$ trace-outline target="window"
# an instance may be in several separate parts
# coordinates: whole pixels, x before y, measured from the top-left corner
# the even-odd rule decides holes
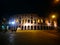
[[[28,23],[30,23],[30,20],[28,20]]]
[[[33,20],[31,20],[31,23],[33,23]]]
[[[19,20],[19,23],[21,23],[21,20]]]
[[[40,20],[38,18],[37,22],[40,23]]]
[[[25,25],[25,29],[26,31],[26,27]]]
[[[22,20],[22,25],[24,22],[24,20]]]
[[[41,18],[41,23],[43,23],[43,20]]]
[[[33,17],[30,18],[33,19]]]
[[[36,26],[34,26],[34,30],[36,30]]]
[[[22,29],[23,31],[23,27],[22,25]]]
[[[40,29],[39,26],[37,26],[38,30]]]

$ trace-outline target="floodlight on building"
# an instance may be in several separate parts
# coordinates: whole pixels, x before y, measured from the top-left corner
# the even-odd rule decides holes
[[[15,21],[10,22],[8,23],[14,25],[15,23]]]
[[[57,24],[54,24],[54,27],[57,27]]]
[[[24,26],[31,26],[33,24],[27,23],[25,23]]]
[[[43,23],[43,20],[41,18],[41,23]]]
[[[54,20],[54,27],[57,27],[57,24]]]
[[[51,23],[47,23],[48,26],[51,26]]]
[[[33,24],[35,22],[33,19]]]
[[[15,24],[15,22],[12,22],[12,24]]]
[[[40,23],[40,20],[38,18],[38,23]]]

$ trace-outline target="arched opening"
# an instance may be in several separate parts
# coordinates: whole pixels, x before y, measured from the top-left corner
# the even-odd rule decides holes
[[[33,26],[31,26],[31,30],[33,30]]]
[[[31,30],[29,28],[31,27],[29,26],[28,25],[28,30]]]
[[[36,26],[34,26],[34,30],[36,30]]]
[[[22,25],[22,29],[23,31],[23,27]]]
[[[25,29],[26,31],[26,27],[25,25]]]

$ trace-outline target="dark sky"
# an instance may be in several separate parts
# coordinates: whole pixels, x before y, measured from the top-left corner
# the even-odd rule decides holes
[[[58,13],[60,9],[59,8],[60,6],[59,5],[55,7],[52,7],[52,0],[2,0],[1,2],[0,0],[1,4],[1,7],[0,5],[1,9],[1,15],[5,16],[9,16],[15,14],[28,13],[37,13],[41,16],[45,16],[44,17],[48,15],[50,12],[54,11],[54,12],[58,11]]]

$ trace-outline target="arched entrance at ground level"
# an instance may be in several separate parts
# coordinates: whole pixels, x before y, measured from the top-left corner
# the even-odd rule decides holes
[[[23,27],[22,25],[22,29],[23,31]]]
[[[36,26],[34,26],[34,30],[36,30]]]
[[[28,30],[30,30],[30,26],[28,26]]]
[[[40,26],[37,26],[37,30],[41,29],[40,28]]]
[[[44,26],[22,26],[21,29],[24,30],[53,30],[54,29],[53,25],[52,27]]]
[[[31,30],[33,30],[33,26],[31,26]]]
[[[26,27],[25,25],[25,29],[26,31]]]

